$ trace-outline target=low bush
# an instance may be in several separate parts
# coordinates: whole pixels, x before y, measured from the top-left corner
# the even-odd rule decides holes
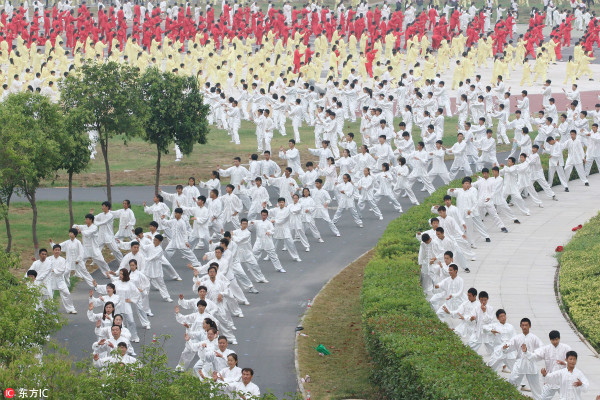
[[[560,292],[565,310],[577,328],[581,332],[597,351],[600,351],[600,298],[600,214],[593,218],[580,229],[560,254],[560,268],[559,272]]]

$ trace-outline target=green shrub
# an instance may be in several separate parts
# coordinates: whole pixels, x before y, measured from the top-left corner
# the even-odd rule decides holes
[[[576,326],[597,351],[600,351],[600,291],[600,214],[593,218],[580,229],[569,243],[564,247],[564,251],[560,255],[560,269],[559,273],[560,291],[565,309]]]

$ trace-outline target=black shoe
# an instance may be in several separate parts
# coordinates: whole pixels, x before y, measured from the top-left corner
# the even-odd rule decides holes
[[[470,269],[469,268],[465,268],[465,272],[468,273],[470,273]]]
[[[491,239],[490,238],[486,238],[485,241],[489,243],[490,241],[491,243]]]
[[[569,187],[565,188],[565,192],[569,192],[569,188],[567,188]]]
[[[520,222],[517,218],[516,220],[514,220],[515,225],[516,224],[520,224]]]
[[[590,186],[588,181],[587,183],[586,181],[585,186]]]
[[[505,233],[508,233],[508,230],[504,227],[500,229],[502,230],[501,231]]]

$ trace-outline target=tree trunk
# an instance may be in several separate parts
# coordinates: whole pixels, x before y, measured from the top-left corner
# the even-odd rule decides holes
[[[12,192],[11,192],[8,197],[6,203],[6,214],[4,218],[6,227],[7,239],[7,243],[6,252],[9,253],[11,249],[12,245],[12,235],[11,231],[9,217],[9,213],[8,215]]]
[[[72,203],[72,186],[73,172],[69,172],[68,175],[68,202],[70,221],[70,225],[68,226],[72,227],[74,224],[74,219]]]
[[[112,203],[111,178],[110,177],[110,168],[108,158],[108,138],[103,138],[105,137],[100,136],[100,144],[102,152],[104,158],[106,177],[107,200]]]
[[[161,161],[161,157],[162,153],[157,144],[157,152],[156,171],[155,189],[155,193],[158,193],[160,176]]]
[[[37,222],[38,212],[36,200],[36,195],[35,191],[29,193],[25,193],[31,205],[33,213],[32,220],[32,236],[34,247],[34,254],[37,259],[38,252],[39,248],[39,244],[37,236]]]

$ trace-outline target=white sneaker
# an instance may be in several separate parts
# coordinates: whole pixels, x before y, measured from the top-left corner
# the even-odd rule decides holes
[[[166,299],[165,301],[170,303],[174,301],[170,298]]]
[[[269,258],[267,255],[266,257],[262,259],[265,261],[268,261],[269,259]]]
[[[324,240],[321,238],[319,238],[318,241],[320,243],[324,243]]]
[[[360,224],[359,227],[362,228],[364,227],[363,224]]]
[[[342,234],[338,233],[337,232],[336,237],[341,237],[341,235]]]
[[[137,343],[141,342],[140,341],[140,339],[138,338],[134,339],[133,338],[132,342]]]
[[[302,262],[302,261],[299,257],[294,260],[297,262]]]
[[[241,313],[236,317],[243,318],[244,318],[244,317],[243,313]]]
[[[146,316],[152,317],[155,315],[151,312],[150,312],[146,314],[148,315]]]
[[[178,281],[182,281],[182,278],[178,276],[177,277],[173,277],[173,280]]]
[[[145,326],[146,331],[147,330],[150,330],[152,328],[150,327],[152,326],[149,325]]]
[[[383,220],[383,216],[381,216],[380,215],[379,220]]]
[[[259,281],[259,283],[268,283],[270,282],[266,279],[262,279],[264,280]]]
[[[252,287],[249,289],[249,293],[256,294],[260,292],[256,289],[257,288]]]
[[[285,270],[282,268],[277,271],[281,273],[286,273],[286,270]]]
[[[247,306],[248,306],[251,304],[247,301],[246,300],[243,304]]]
[[[308,246],[305,250],[305,252],[310,252],[310,248]]]
[[[77,311],[75,310],[73,310],[67,313],[71,314],[77,314]]]

